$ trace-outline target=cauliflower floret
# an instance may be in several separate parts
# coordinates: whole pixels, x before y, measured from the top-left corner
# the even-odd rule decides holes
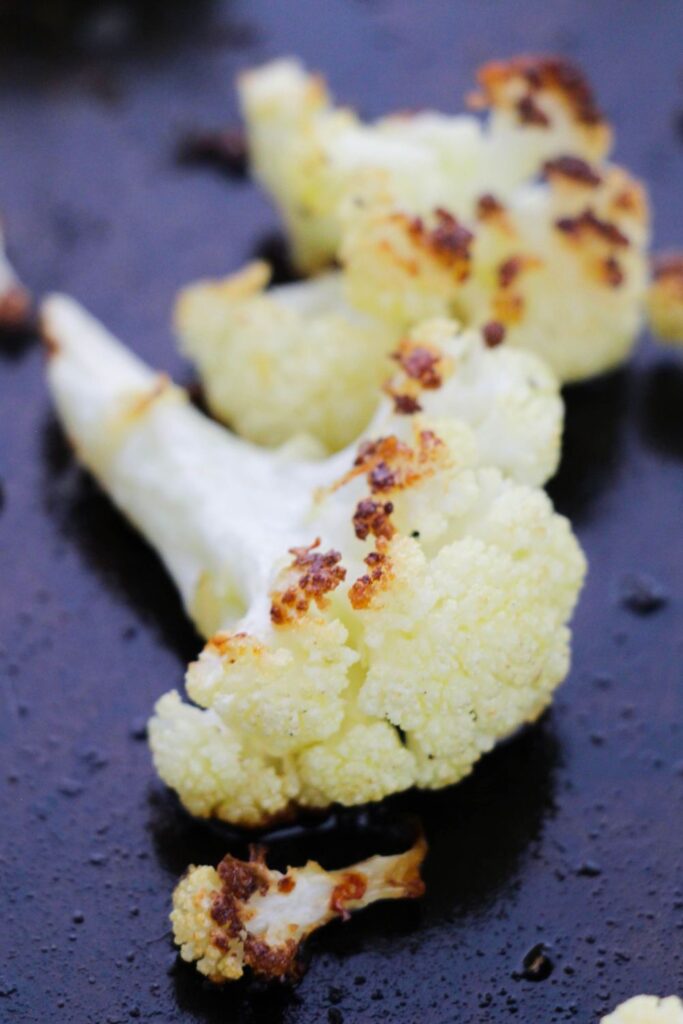
[[[398,329],[351,309],[343,300],[341,275],[328,274],[304,283],[277,287],[264,293],[271,272],[265,263],[256,263],[221,281],[202,281],[183,290],[176,307],[175,321],[183,352],[197,364],[211,412],[234,427],[237,433],[258,444],[277,446],[302,433],[314,437],[326,451],[337,451],[361,433],[375,411],[381,385],[388,373],[387,356],[398,340]]]
[[[348,300],[353,306],[401,327],[428,316],[455,315],[468,324],[481,326],[493,320],[506,327],[505,344],[533,351],[544,358],[562,382],[578,380],[612,368],[628,356],[640,326],[647,285],[647,205],[642,187],[614,165],[596,168],[576,158],[562,158],[545,164],[545,182],[519,187],[506,203],[492,193],[481,194],[473,217],[459,220],[441,207],[428,217],[416,218],[397,207],[390,192],[373,185],[364,204],[348,203],[341,253]]]
[[[480,331],[459,331],[455,323],[443,320],[422,324],[399,342],[399,334],[346,311],[340,296],[341,276],[336,274],[261,294],[266,272],[262,265],[254,265],[222,283],[203,283],[185,290],[176,315],[184,351],[196,358],[212,410],[250,440],[260,443],[284,442],[308,433],[329,452],[357,439],[362,429],[383,430],[388,405],[380,405],[381,383],[392,375],[386,387],[398,416],[423,410],[432,417],[458,417],[474,428],[483,461],[498,466],[523,483],[541,484],[554,474],[559,458],[563,411],[556,378],[535,356],[499,345],[505,331],[498,324],[485,323]]]
[[[302,269],[313,270],[327,257],[342,260],[345,295],[350,305],[401,330],[428,317],[456,315],[469,325],[500,321],[507,329],[509,343],[541,354],[563,382],[582,379],[612,368],[628,356],[641,323],[647,285],[648,213],[643,188],[620,169],[605,163],[612,134],[598,111],[588,85],[573,66],[557,58],[522,58],[486,65],[479,73],[481,90],[474,104],[492,108],[486,125],[469,116],[448,117],[431,112],[385,118],[367,126],[351,113],[334,108],[319,78],[309,78],[295,62],[277,62],[243,76],[239,87],[250,139],[255,175],[274,195],[283,212]],[[301,91],[317,95],[316,104],[294,103],[294,95]]]
[[[20,282],[5,252],[4,235],[0,223],[0,329],[14,330],[25,326],[29,317],[31,302],[29,294]]]
[[[288,867],[285,873],[269,869],[265,862],[263,848],[252,846],[250,860],[246,863],[227,854],[216,869],[207,866],[191,867],[174,891],[171,918],[175,940],[184,961],[196,963],[198,971],[216,983],[239,979],[247,966],[260,977],[272,979],[296,978],[303,972],[297,957],[301,944],[311,933],[337,917],[347,920],[352,913],[380,900],[421,897],[424,889],[419,870],[427,851],[426,842],[421,837],[407,852],[391,856],[375,856],[347,868],[327,872],[314,860],[299,868]]]
[[[335,107],[322,77],[308,74],[297,60],[279,60],[241,75],[237,87],[247,127],[251,166],[256,177],[272,195],[281,210],[291,238],[295,259],[303,271],[316,270],[336,257],[341,238],[339,213],[343,200],[367,171],[383,173],[398,203],[418,215],[441,205],[462,213],[482,191],[494,190],[504,194],[536,171],[546,159],[569,152],[600,161],[610,146],[610,131],[596,107],[588,87],[575,67],[558,58],[520,58],[486,65],[478,72],[481,91],[475,99],[478,107],[491,107],[492,115],[484,127],[473,115],[446,116],[430,111],[414,115],[393,115],[365,125],[352,110]]]
[[[683,1024],[683,1004],[679,998],[675,996],[660,998],[653,996],[641,995],[632,998],[619,1006],[610,1014],[602,1019],[601,1024]]]
[[[584,576],[585,562],[566,520],[555,514],[545,492],[517,484],[481,457],[494,436],[496,389],[488,404],[461,385],[469,423],[427,403],[460,360],[493,360],[503,352],[457,337],[451,350],[434,343],[450,336],[451,326],[436,322],[401,346],[391,396],[361,444],[320,462],[298,461],[235,439],[188,404],[179,388],[159,384],[157,377],[68,299],[56,297],[45,306],[44,327],[52,351],[48,373],[59,413],[80,457],[163,557],[198,627],[212,638],[186,677],[190,707],[172,693],[160,699],[149,729],[156,769],[193,812],[251,826],[270,820],[298,805],[358,804],[415,785],[440,786],[460,779],[493,743],[539,715],[568,669],[568,619]],[[502,386],[498,428],[506,422],[506,388]]]
[[[683,253],[673,252],[659,256],[654,260],[652,278],[648,294],[647,309],[650,329],[661,339],[679,344],[683,344]]]

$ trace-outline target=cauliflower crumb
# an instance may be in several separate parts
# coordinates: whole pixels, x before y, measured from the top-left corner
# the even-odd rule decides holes
[[[198,971],[217,984],[238,979],[248,967],[255,974],[268,979],[294,979],[303,972],[297,957],[301,944],[311,933],[337,917],[347,920],[350,914],[380,900],[421,897],[424,889],[419,870],[427,851],[426,842],[421,837],[408,852],[392,856],[376,856],[347,868],[327,872],[313,860],[300,868],[288,867],[285,873],[267,868],[262,847],[252,847],[248,863],[227,855],[215,869],[207,866],[191,867],[174,891],[171,918],[175,940],[184,961],[195,962]]]

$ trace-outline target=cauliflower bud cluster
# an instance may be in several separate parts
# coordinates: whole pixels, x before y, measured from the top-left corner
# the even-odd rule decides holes
[[[254,174],[276,200],[290,235],[294,256],[303,271],[315,271],[335,259],[341,262],[341,286],[348,305],[400,331],[428,316],[453,315],[479,327],[493,320],[506,330],[506,343],[540,353],[563,382],[581,379],[612,368],[628,356],[641,323],[648,284],[647,253],[649,218],[644,188],[624,171],[607,162],[612,135],[585,80],[573,66],[558,58],[519,58],[482,67],[475,105],[491,110],[486,123],[471,115],[447,116],[432,112],[387,117],[367,125],[351,111],[335,107],[320,77],[308,75],[296,61],[277,61],[241,76],[239,87]],[[228,397],[219,413],[229,419],[235,412]],[[291,345],[282,337],[281,360],[288,360]]]
[[[496,741],[539,715],[568,669],[570,616],[585,572],[584,558],[566,520],[555,514],[544,491],[516,481],[541,475],[532,423],[555,434],[557,416],[527,416],[539,399],[529,355],[488,347],[479,332],[458,333],[452,324],[429,324],[398,349],[396,374],[370,431],[351,449],[319,462],[294,458],[292,451],[268,452],[233,437],[189,405],[183,392],[160,379],[71,301],[57,296],[45,305],[44,330],[50,351],[49,378],[59,415],[82,460],[159,552],[208,644],[187,674],[188,704],[174,691],[160,698],[149,732],[156,768],[192,813],[247,825],[259,825],[298,805],[358,804],[413,786],[437,787],[459,780]],[[558,401],[552,394],[540,399],[541,409]],[[530,464],[527,449],[530,438],[536,447]]]

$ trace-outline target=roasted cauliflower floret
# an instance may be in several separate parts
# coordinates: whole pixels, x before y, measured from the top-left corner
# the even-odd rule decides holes
[[[647,312],[651,329],[660,339],[680,344],[683,344],[683,253],[673,252],[660,255],[654,260],[652,278],[648,294]]]
[[[487,402],[460,384],[469,422],[428,403],[460,361],[515,356],[460,336],[451,348],[438,344],[453,328],[437,323],[399,349],[391,395],[368,433],[357,445],[323,461],[303,462],[238,441],[189,405],[180,390],[163,383],[69,300],[53,297],[44,310],[44,329],[52,349],[48,375],[60,416],[83,462],[161,554],[198,626],[211,639],[186,676],[191,706],[172,693],[161,698],[149,728],[155,767],[193,813],[249,825],[261,824],[299,805],[359,804],[415,785],[440,786],[459,780],[496,741],[539,715],[568,669],[569,619],[585,572],[584,559],[566,520],[554,513],[545,492],[516,483],[482,457],[507,420],[505,383],[498,412],[495,386]],[[472,363],[474,393],[481,378]],[[526,442],[521,434],[507,455]]]
[[[653,996],[641,995],[632,998],[620,1005],[610,1014],[602,1019],[602,1024],[683,1024],[683,1004],[679,998],[675,996],[660,998]]]
[[[397,209],[390,192],[373,187],[363,205],[349,203],[341,251],[347,295],[352,305],[400,327],[431,316],[455,315],[466,323],[481,326],[493,320],[506,326],[506,344],[532,351],[543,357],[563,382],[581,379],[612,368],[626,358],[640,327],[648,277],[645,249],[648,237],[646,200],[642,188],[621,169],[611,166],[595,167],[577,158],[561,158],[544,164],[544,183],[521,186],[506,203],[491,192],[480,195],[473,219],[459,220],[440,207],[430,216],[417,218]]]
[[[303,433],[317,440],[325,451],[337,451],[361,433],[375,412],[382,382],[388,374],[387,356],[398,340],[398,329],[352,309],[344,301],[340,274],[329,274],[306,282],[264,290],[271,273],[265,263],[256,263],[221,281],[202,281],[183,290],[176,307],[175,320],[183,352],[197,364],[211,411],[247,439],[268,446],[277,446]]]
[[[31,300],[28,292],[20,282],[5,252],[4,234],[0,222],[0,329],[14,330],[25,326],[29,316],[31,305]]]
[[[393,115],[365,125],[352,110],[335,107],[322,77],[308,74],[297,60],[278,60],[242,75],[237,86],[247,128],[251,165],[255,175],[277,202],[290,234],[295,258],[303,271],[316,270],[336,257],[341,239],[340,209],[343,201],[368,172],[382,175],[399,205],[419,216],[438,206],[446,206],[458,215],[466,212],[481,191],[494,190],[504,195],[538,170],[544,160],[569,152],[600,161],[609,149],[610,133],[583,78],[571,64],[558,58],[527,58],[484,65],[479,74],[480,90],[473,105],[492,108],[486,125],[472,115],[446,116],[430,111],[413,115]]]
[[[250,860],[246,862],[227,855],[217,867],[191,867],[175,889],[171,917],[175,941],[185,962],[195,962],[198,970],[212,981],[219,983],[240,978],[247,967],[262,978],[285,980],[300,976],[302,969],[297,957],[302,943],[311,933],[336,918],[348,919],[352,913],[378,901],[420,897],[424,890],[419,871],[427,849],[424,839],[419,839],[406,853],[390,856],[376,856],[344,869],[328,871],[312,860],[300,868],[289,867],[284,873],[267,868],[262,847],[252,847]]]
[[[506,332],[499,323],[485,323],[480,331],[460,331],[454,323],[442,320],[423,324],[401,339],[400,334],[345,310],[340,294],[340,274],[261,293],[267,270],[253,264],[240,274],[219,283],[201,283],[184,291],[176,317],[185,352],[196,357],[212,411],[248,439],[260,443],[285,442],[307,434],[329,452],[353,442],[376,414],[370,430],[383,430],[388,408],[379,402],[384,381],[397,415],[406,417],[418,411],[465,420],[475,431],[483,461],[498,466],[523,483],[543,484],[554,472],[559,458],[563,413],[557,380],[535,356],[500,345]]]
[[[299,263],[305,271],[317,268],[326,257],[341,260],[348,304],[401,330],[429,316],[455,315],[469,325],[500,321],[508,328],[508,343],[541,353],[563,382],[585,378],[612,368],[628,356],[641,323],[647,285],[645,250],[649,233],[647,206],[642,188],[622,170],[606,163],[612,136],[584,79],[572,65],[558,58],[527,57],[486,65],[479,73],[480,90],[472,99],[472,105],[492,111],[484,124],[470,116],[449,117],[433,113],[390,117],[365,125],[352,112],[335,109],[320,79],[309,77],[295,62],[277,62],[243,76],[239,86],[257,178],[271,191],[282,210]],[[316,97],[315,102],[294,102],[297,94]]]

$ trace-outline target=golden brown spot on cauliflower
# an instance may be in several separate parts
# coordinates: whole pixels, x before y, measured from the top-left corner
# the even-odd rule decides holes
[[[459,223],[451,213],[442,208],[437,208],[434,212],[435,225],[429,228],[421,217],[407,217],[402,213],[395,214],[394,218],[402,221],[411,240],[415,245],[433,257],[447,269],[452,270],[458,280],[465,280],[470,272],[470,251],[474,236],[469,230]]]
[[[444,376],[448,367],[441,351],[434,345],[425,344],[404,338],[400,343],[397,351],[391,357],[397,361],[402,371],[400,375],[387,383],[384,390],[393,398],[396,412],[406,414],[412,414],[421,410],[419,396],[421,389],[434,390],[442,385]]]
[[[516,104],[517,113],[521,123],[545,128],[550,126],[551,122],[549,116],[545,113],[531,94],[527,94],[519,99]]]
[[[346,578],[346,570],[340,565],[341,555],[338,551],[332,550],[321,552],[315,550],[321,542],[317,539],[311,546],[290,549],[290,553],[295,557],[285,573],[286,578],[299,573],[298,577],[283,589],[273,592],[270,615],[273,623],[278,626],[290,623],[306,613],[313,602],[320,610],[327,605],[326,594],[335,589]]]
[[[423,389],[438,389],[444,381],[438,369],[443,354],[434,346],[429,346],[405,340],[400,343],[398,350],[392,354],[392,358],[397,361],[407,376],[418,382]]]
[[[604,279],[609,286],[613,288],[619,287],[624,282],[624,272],[618,260],[613,256],[609,256],[602,262],[602,268]]]
[[[494,320],[485,324],[482,329],[482,333],[486,346],[490,348],[496,347],[502,343],[504,339],[506,331],[504,324]]]
[[[416,431],[414,448],[392,435],[372,441],[363,442],[359,447],[353,467],[332,486],[331,490],[337,490],[358,476],[366,476],[372,493],[404,489],[413,485],[426,476],[434,472],[439,462],[448,457],[448,451],[441,440],[432,430]]]
[[[358,539],[365,540],[371,534],[377,538],[381,537],[388,540],[395,534],[395,528],[389,519],[395,508],[391,502],[380,503],[368,498],[358,502],[353,519],[354,530]]]
[[[546,178],[560,177],[590,187],[597,187],[602,181],[600,174],[586,161],[581,158],[570,155],[564,155],[545,162],[543,166],[543,173]]]
[[[350,871],[344,874],[340,882],[335,885],[330,898],[330,910],[345,920],[350,919],[349,903],[362,899],[367,889],[367,879],[362,873]]]
[[[527,107],[520,108],[520,102],[531,100],[534,105],[540,92],[549,92],[562,100],[577,122],[589,126],[603,125],[604,120],[588,82],[577,67],[571,61],[555,56],[520,56],[507,61],[493,61],[484,65],[478,70],[477,77],[480,91],[470,98],[471,105],[480,108],[503,105],[510,86],[516,84],[525,89],[521,97],[517,96],[514,101],[520,120],[524,119]]]
[[[387,554],[381,551],[372,551],[364,559],[369,571],[358,578],[350,588],[348,594],[351,605],[356,611],[368,608],[376,595],[388,586],[393,578],[392,564]]]
[[[486,220],[497,217],[505,211],[504,205],[491,193],[485,193],[478,198],[476,206],[476,215],[479,220]]]
[[[599,218],[589,206],[577,216],[561,218],[555,221],[555,227],[570,239],[580,241],[583,237],[592,236],[616,247],[625,247],[629,245],[629,238],[612,222]]]

